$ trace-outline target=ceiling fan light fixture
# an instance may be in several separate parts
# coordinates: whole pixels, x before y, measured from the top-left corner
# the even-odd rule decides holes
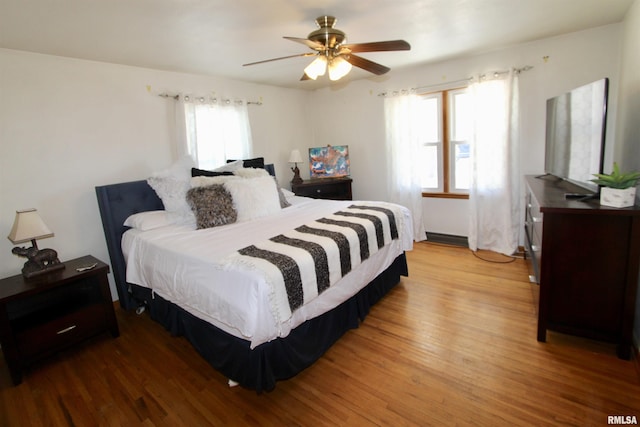
[[[320,55],[313,60],[304,70],[305,74],[311,79],[316,80],[318,76],[324,75],[327,67],[327,59],[324,55]]]
[[[340,79],[348,74],[352,70],[352,65],[341,56],[337,56],[329,63],[328,68],[329,76],[330,80],[335,81]]]
[[[244,64],[242,66],[247,66],[296,57],[314,57],[313,61],[306,67],[300,81],[315,80],[326,73],[328,67],[330,80],[335,81],[340,79],[348,74],[353,66],[376,75],[382,75],[388,72],[390,68],[362,57],[357,54],[367,52],[383,52],[411,50],[410,44],[403,40],[393,40],[352,44],[348,44],[346,34],[342,31],[335,28],[336,18],[332,16],[327,15],[316,18],[318,29],[312,32],[305,38],[284,36],[285,39],[302,44],[311,49],[313,53],[309,52],[285,56]]]

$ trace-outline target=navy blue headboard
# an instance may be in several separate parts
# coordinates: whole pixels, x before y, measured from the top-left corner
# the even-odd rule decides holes
[[[139,302],[135,300],[129,290],[129,285],[126,281],[126,266],[121,247],[122,234],[129,228],[123,225],[125,221],[130,215],[140,212],[165,209],[162,202],[155,192],[148,184],[146,180],[141,180],[95,187],[97,199],[113,273],[119,300],[121,307],[126,310],[137,308]],[[265,168],[271,175],[275,176],[274,164],[266,164]]]
[[[146,180],[137,181],[101,186],[95,188],[113,274],[121,307],[127,310],[137,307],[138,303],[134,300],[129,292],[126,280],[126,267],[121,247],[122,234],[129,228],[123,225],[125,220],[131,215],[139,212],[165,209],[162,202],[155,192],[148,184]]]

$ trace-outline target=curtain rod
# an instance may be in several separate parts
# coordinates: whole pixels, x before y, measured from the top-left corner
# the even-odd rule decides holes
[[[394,96],[407,94],[412,92],[421,91],[428,89],[433,89],[439,87],[446,86],[450,86],[461,83],[467,83],[473,80],[475,77],[467,77],[469,78],[460,79],[452,81],[421,86],[408,89],[403,89],[398,91],[386,92],[377,93],[379,97]],[[521,68],[512,68],[518,75],[519,73],[531,70],[533,66],[528,65]],[[505,70],[503,71],[497,71],[490,73],[488,73],[496,77],[503,74],[507,74],[510,70]],[[487,74],[481,74],[477,77],[480,79],[486,78]]]
[[[166,93],[162,93],[157,96],[165,98],[171,98],[175,100],[179,100],[181,94],[176,94],[174,95]],[[264,103],[260,100],[258,101],[246,101],[246,105],[256,105],[260,106]],[[230,99],[221,99],[221,101],[228,104],[233,101]],[[202,96],[193,97],[202,101],[208,98]],[[209,99],[217,101],[217,97],[209,98]],[[244,102],[241,100],[237,100],[234,102]],[[189,99],[188,95],[184,98]]]

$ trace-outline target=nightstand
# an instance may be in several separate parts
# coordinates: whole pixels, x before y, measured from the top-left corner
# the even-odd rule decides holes
[[[306,180],[299,184],[292,184],[292,190],[297,196],[301,196],[319,199],[348,200],[352,200],[352,192],[351,188],[352,178],[318,178],[316,179]]]
[[[100,333],[108,331],[114,338],[120,336],[115,314],[107,277],[109,266],[90,255],[64,262],[65,268],[51,273],[29,279],[25,279],[21,274],[0,280],[0,344],[14,384],[21,384],[23,370],[34,362]],[[76,269],[93,265],[96,267],[81,272]]]

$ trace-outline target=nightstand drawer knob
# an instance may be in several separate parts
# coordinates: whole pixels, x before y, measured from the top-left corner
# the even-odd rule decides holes
[[[65,328],[57,332],[58,336],[59,335],[69,332],[77,327],[75,326],[77,325],[72,325],[72,326]]]
[[[321,193],[321,189],[317,189],[316,191],[317,193]]]

